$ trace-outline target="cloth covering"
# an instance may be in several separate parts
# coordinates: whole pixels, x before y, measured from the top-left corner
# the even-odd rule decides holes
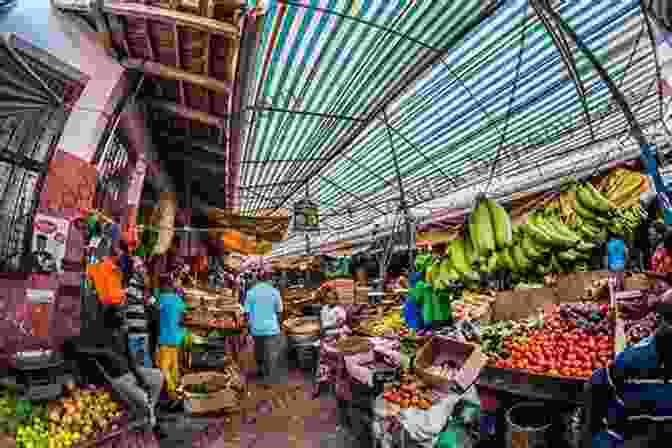
[[[452,393],[444,396],[436,402],[429,410],[423,410],[412,408],[403,410],[396,416],[390,413],[389,407],[381,396],[376,400],[374,411],[373,433],[381,444],[381,448],[392,448],[400,438],[399,433],[393,429],[400,429],[406,432],[409,438],[413,440],[420,448],[435,448],[439,435],[445,426],[456,405],[463,399],[478,403],[479,399],[475,386],[471,386],[463,395]],[[400,427],[396,423],[400,423]]]
[[[282,313],[283,309],[280,292],[269,283],[263,282],[257,284],[247,292],[244,308],[249,317],[251,332],[252,336],[274,336],[280,334],[280,329],[278,315]]]

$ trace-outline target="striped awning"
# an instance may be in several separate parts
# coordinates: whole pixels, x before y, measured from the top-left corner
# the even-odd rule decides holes
[[[352,230],[398,210],[402,194],[411,208],[470,186],[489,192],[501,179],[539,170],[540,166],[580,154],[597,143],[628,134],[634,126],[648,131],[663,115],[656,44],[658,37],[656,21],[641,9],[639,0],[585,0],[544,2],[536,0],[479,0],[446,2],[426,0],[269,0],[257,57],[249,127],[242,147],[241,212],[252,215],[289,206],[307,195],[320,205],[323,232]],[[596,67],[601,67],[633,116],[627,117]]]

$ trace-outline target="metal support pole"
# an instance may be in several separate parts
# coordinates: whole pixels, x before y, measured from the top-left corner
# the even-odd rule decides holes
[[[407,235],[407,239],[409,258],[409,276],[414,270],[415,232],[413,222],[413,218],[410,213],[406,200],[398,158],[392,137],[392,128],[388,119],[387,113],[383,110],[383,117],[387,131],[389,143],[393,156],[394,165],[400,193],[400,210],[404,215]]]

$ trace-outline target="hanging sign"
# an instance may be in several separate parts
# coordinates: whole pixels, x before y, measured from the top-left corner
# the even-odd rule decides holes
[[[306,200],[302,200],[294,204],[294,231],[299,232],[313,232],[319,230],[319,211],[317,205],[310,201]]]
[[[31,272],[47,273],[62,271],[62,262],[65,255],[66,247],[66,243],[69,227],[69,221],[64,219],[56,218],[47,215],[37,214],[34,220],[32,251],[30,258],[30,268]]]

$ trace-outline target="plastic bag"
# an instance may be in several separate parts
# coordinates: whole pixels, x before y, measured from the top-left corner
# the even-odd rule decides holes
[[[107,258],[103,262],[87,266],[87,275],[92,281],[94,285],[100,302],[107,305],[118,305],[123,303],[124,299],[124,295],[122,287],[122,274],[111,259]]]

